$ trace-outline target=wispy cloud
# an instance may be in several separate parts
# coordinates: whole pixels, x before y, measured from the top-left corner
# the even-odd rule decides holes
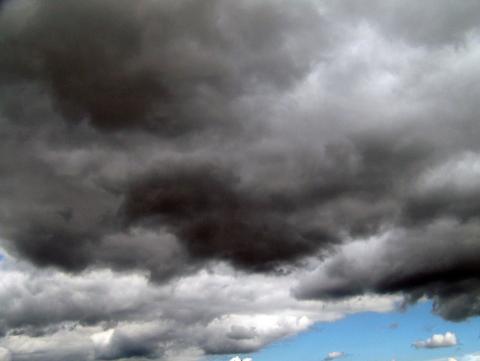
[[[335,351],[328,353],[326,357],[324,359],[325,361],[329,361],[344,357],[347,355],[343,352],[338,351]]]

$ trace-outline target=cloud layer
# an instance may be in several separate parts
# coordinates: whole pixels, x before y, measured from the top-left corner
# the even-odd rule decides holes
[[[293,274],[284,277],[242,274],[225,265],[218,265],[213,269],[200,271],[180,280],[169,282],[161,286],[149,282],[146,274],[137,273],[117,273],[106,269],[83,272],[77,275],[48,270],[39,270],[8,257],[0,263],[0,301],[2,305],[0,312],[1,351],[15,360],[110,360],[134,357],[139,360],[150,359],[195,360],[205,354],[249,353],[278,340],[308,329],[314,322],[335,320],[347,314],[367,310],[383,312],[393,309],[399,301],[398,297],[376,297],[354,298],[333,304],[321,302],[298,301],[290,294],[288,285],[298,276]]]
[[[38,360],[120,359],[128,356],[175,360],[177,350],[187,350],[184,359],[213,354],[249,352],[304,328],[316,321],[358,310],[350,304],[352,296],[373,294],[384,300],[401,294],[408,303],[424,297],[434,300],[434,311],[448,319],[460,320],[480,314],[479,222],[480,202],[479,94],[480,34],[477,23],[480,6],[471,2],[452,5],[451,1],[309,1],[149,0],[63,1],[9,0],[0,4],[0,226],[3,247],[19,262],[11,272],[26,289],[9,286],[19,307],[8,305],[0,313],[0,325],[10,350],[0,357],[32,360],[33,354],[20,346],[30,344]],[[208,279],[205,284],[216,284],[220,266],[227,269],[225,277],[239,288],[247,281],[267,294],[270,281],[281,287],[283,303],[268,312],[264,303],[254,306],[231,295],[220,299],[225,309],[213,307],[209,289],[197,289],[198,298],[188,299],[185,313],[169,310],[170,302],[182,302],[164,290],[196,277]],[[303,307],[327,303],[351,308],[325,315]],[[98,288],[107,293],[108,304],[97,305]],[[39,270],[39,278],[25,277],[25,267]],[[139,287],[131,294],[121,294],[129,281]],[[63,338],[70,339],[73,349],[62,350]],[[55,313],[49,307],[51,299],[59,299]],[[160,323],[146,325],[155,314]],[[357,309],[383,308],[371,304]],[[109,286],[94,277],[110,279]],[[297,313],[284,314],[291,305]]]

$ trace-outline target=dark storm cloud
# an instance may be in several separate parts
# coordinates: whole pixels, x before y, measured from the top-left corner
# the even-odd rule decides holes
[[[210,259],[214,258],[228,260],[241,267],[249,269],[271,269],[276,263],[290,261],[315,251],[321,244],[331,242],[332,238],[326,231],[324,236],[321,230],[304,230],[288,221],[289,215],[297,210],[288,198],[283,200],[282,194],[268,194],[256,193],[254,188],[243,189],[234,175],[212,165],[195,165],[177,167],[170,163],[170,169],[165,172],[143,178],[138,184],[134,184],[127,195],[123,210],[127,223],[161,224],[171,229],[184,244],[194,259]],[[314,239],[309,239],[310,233],[314,234]]]
[[[315,276],[302,282],[295,292],[300,298],[326,298],[335,299],[370,292],[384,294],[403,292],[408,295],[407,300],[413,302],[425,296],[434,299],[434,311],[448,319],[458,321],[477,314],[479,310],[478,297],[480,293],[480,284],[477,280],[480,273],[478,265],[478,236],[479,226],[478,221],[464,223],[452,220],[442,220],[429,225],[392,234],[384,241],[365,247],[371,247],[371,252],[361,262],[347,249],[331,259],[322,271],[329,280],[322,281]]]
[[[435,300],[435,311],[452,320],[478,314],[478,235],[480,206],[478,126],[479,94],[477,4],[443,2],[379,2],[243,1],[58,1],[12,0],[4,4],[0,14],[0,224],[8,251],[41,267],[57,267],[72,273],[102,267],[145,271],[159,284],[223,260],[246,272],[277,271],[278,277],[311,256],[325,260],[310,280],[302,281],[296,291],[298,297],[335,299],[365,293],[402,293],[412,302],[425,295]],[[213,353],[254,350],[267,342],[252,328],[230,328],[225,337],[198,341],[204,351]],[[144,348],[132,335],[118,331],[104,350],[98,350],[104,359],[150,356],[162,350],[153,349],[148,335]],[[93,311],[62,314],[61,319],[92,324],[123,318],[114,313],[111,318]],[[354,252],[358,239],[379,245],[365,258]],[[21,329],[29,324],[21,318],[3,327]],[[185,315],[182,327],[207,315]],[[40,317],[37,328],[46,327]]]
[[[174,2],[136,1],[85,1],[81,3],[69,0],[64,2],[50,1],[35,1],[11,2],[11,9],[4,10],[2,26],[0,70],[6,78],[38,80],[50,92],[57,107],[67,121],[87,120],[95,127],[106,131],[127,128],[154,129],[162,133],[175,134],[196,130],[212,123],[217,127],[234,124],[235,115],[226,111],[231,100],[260,83],[283,89],[309,69],[312,58],[308,53],[310,44],[301,44],[296,40],[310,37],[309,32],[323,21],[305,4],[295,6],[285,4],[285,12],[270,2],[262,4],[251,2],[241,5],[214,0],[203,2],[188,1]],[[294,59],[292,51],[302,49],[302,57]]]
[[[74,119],[89,116],[94,124],[100,127],[114,127],[116,122],[123,125],[133,118],[143,118],[151,103],[151,97],[161,91],[155,83],[151,80],[152,76],[142,70],[128,69],[128,62],[131,62],[139,51],[140,29],[131,13],[134,9],[127,7],[128,3],[124,1],[118,6],[111,6],[111,2],[99,2],[88,1],[84,3],[47,1],[25,3],[34,13],[31,18],[23,19],[26,23],[24,27],[10,29],[7,25],[2,38],[2,69],[10,76],[37,78],[45,83],[58,101],[57,105],[68,117]]]
[[[286,90],[308,72],[313,61],[312,41],[322,41],[323,21],[314,8],[306,3],[301,5],[248,2],[242,5],[221,1],[192,2],[66,1],[10,1],[1,14],[0,73],[5,81],[2,114],[4,145],[2,169],[7,175],[2,191],[5,196],[3,221],[6,225],[4,232],[14,251],[41,266],[56,266],[77,272],[91,265],[108,265],[118,268],[148,268],[158,280],[188,266],[183,263],[185,253],[171,235],[152,236],[132,229],[134,219],[125,226],[117,213],[125,208],[136,218],[146,217],[129,205],[141,193],[140,189],[130,191],[128,178],[149,168],[147,151],[160,153],[162,147],[175,156],[182,141],[177,136],[189,133],[194,140],[186,141],[191,151],[201,150],[212,139],[217,142],[225,137],[236,143],[237,134],[222,132],[228,128],[240,129],[255,120],[241,107],[241,98],[261,89],[276,92]],[[286,225],[272,205],[262,206],[263,210],[253,210],[259,204],[245,189],[238,193],[228,179],[212,180],[209,174],[193,163],[194,170],[170,176],[159,174],[169,182],[198,183],[199,189],[193,188],[178,199],[187,207],[195,205],[198,189],[208,203],[212,197],[205,188],[219,185],[235,204],[222,205],[220,199],[197,209],[205,212],[205,219],[188,225],[184,215],[165,209],[165,227],[181,240],[192,259],[231,259],[250,267],[268,269],[275,261],[287,261],[314,249],[313,243],[306,242],[294,227]],[[139,160],[110,165],[112,153],[134,158],[136,152]],[[281,237],[283,247],[273,250],[269,244],[275,240],[270,232]],[[138,135],[121,134],[109,131],[134,128]],[[261,239],[251,251],[245,244],[257,235]],[[237,218],[248,210],[256,212],[243,223]],[[233,251],[222,239],[231,230]],[[149,137],[152,130],[163,138]],[[177,256],[168,262],[163,255]],[[126,197],[128,205],[118,208]],[[81,123],[76,127],[69,127],[71,122]],[[264,128],[257,122],[255,131]],[[236,212],[237,219],[228,219]]]

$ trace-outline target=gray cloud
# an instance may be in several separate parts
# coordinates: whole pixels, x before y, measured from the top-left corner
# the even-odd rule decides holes
[[[0,220],[3,244],[11,254],[41,268],[84,274],[106,268],[116,272],[143,272],[160,287],[224,262],[244,273],[271,272],[279,278],[302,274],[294,293],[297,297],[334,300],[365,293],[402,294],[411,303],[425,296],[434,300],[434,310],[448,319],[459,320],[478,314],[478,213],[480,209],[478,123],[480,84],[478,65],[478,5],[473,3],[423,2],[280,1],[140,1],[63,1],[9,0],[0,9]],[[77,322],[84,328],[111,322],[125,322],[125,329],[114,329],[106,346],[91,351],[111,360],[123,356],[169,358],[169,348],[157,347],[157,336],[132,334],[127,323],[144,322],[143,316],[152,312],[149,301],[138,305],[139,313],[117,309],[80,309],[73,300],[48,322],[49,309],[29,308],[22,317],[11,310],[0,317],[3,331],[41,337],[55,331],[61,322]],[[242,304],[229,304],[234,310],[210,311],[197,299],[197,313],[189,303],[184,314],[167,306],[164,312],[188,331],[197,349],[207,353],[248,352],[294,331],[263,332],[250,324],[243,324],[235,316],[258,312]],[[231,314],[231,325],[216,328],[213,318]],[[204,325],[210,325],[209,337],[197,336]],[[80,292],[93,299],[95,292],[87,288]],[[85,356],[82,340],[77,352]],[[312,256],[317,269],[310,273]],[[61,349],[55,359],[66,357]],[[149,293],[145,299],[158,299]]]
[[[357,21],[366,21],[373,26],[378,27],[386,34],[395,38],[398,37],[410,43],[422,46],[440,46],[451,43],[463,43],[465,34],[476,29],[478,25],[475,19],[480,10],[480,6],[475,1],[468,1],[459,6],[448,0],[435,1],[429,0],[419,3],[411,0],[401,2],[393,0],[381,1],[356,1],[346,0],[327,2],[345,16],[344,20]]]
[[[249,97],[260,98],[258,91],[283,92],[308,73],[313,63],[312,30],[321,37],[323,20],[311,4],[292,5],[284,2],[279,8],[272,3],[235,5],[231,2],[211,1],[200,4],[192,2],[85,2],[54,2],[18,1],[6,3],[1,20],[2,32],[0,70],[8,85],[20,92],[18,96],[5,95],[3,107],[4,138],[4,155],[17,153],[15,161],[6,156],[2,161],[2,169],[12,175],[5,181],[5,238],[11,241],[11,249],[41,266],[55,266],[74,271],[98,264],[121,268],[147,268],[155,279],[163,279],[197,264],[196,259],[228,259],[246,267],[269,269],[278,264],[308,253],[317,248],[304,232],[310,232],[310,227],[299,230],[280,219],[283,199],[259,201],[248,195],[254,184],[240,191],[231,183],[238,176],[229,167],[220,163],[223,174],[215,181],[203,163],[216,163],[212,156],[225,142],[225,137],[241,151],[253,132],[266,130],[248,108]],[[130,203],[141,196],[141,189],[147,182],[149,188],[162,187],[162,177],[167,182],[183,182],[189,193],[184,195],[184,207],[194,206],[196,199],[187,199],[200,190],[207,208],[196,207],[205,212],[205,220],[187,224],[184,217],[192,214],[171,214],[165,209],[165,224],[153,228],[167,230],[154,241],[161,244],[165,255],[158,255],[157,265],[152,263],[153,235],[138,248],[131,236],[133,224],[149,215],[136,212]],[[217,209],[221,203],[204,188],[222,186],[235,203]],[[179,174],[151,163],[152,154],[161,154],[163,148],[171,154],[162,160],[162,167],[178,158]],[[182,153],[206,150],[204,159],[183,159]],[[286,248],[271,249],[270,244],[277,237],[269,232],[283,237]],[[257,235],[266,238],[250,251],[244,244]],[[320,227],[316,232],[320,242],[328,242],[333,236]],[[228,229],[237,229],[231,243],[222,244]],[[172,259],[173,253],[179,257],[174,264],[164,265],[159,259]],[[237,220],[258,206],[262,207],[246,220]],[[25,108],[20,98],[32,98]],[[124,222],[122,214],[135,218]],[[233,161],[229,154],[221,163]],[[157,173],[159,185],[150,175]],[[139,160],[130,160],[135,153]],[[234,127],[235,133],[225,131]],[[188,255],[192,260],[182,262]],[[110,162],[121,157],[117,164]]]
[[[476,252],[475,239],[479,227],[476,222],[463,223],[450,220],[444,220],[428,226],[406,231],[398,231],[370,241],[348,245],[325,263],[323,267],[302,281],[295,292],[300,298],[325,297],[337,298],[367,292],[387,293],[406,292],[410,301],[415,301],[424,296],[433,298],[436,312],[448,319],[460,320],[478,313],[477,297],[479,288],[474,276],[479,272],[475,256]],[[364,255],[363,262],[357,259],[359,253]],[[370,249],[368,253],[363,253]]]
[[[0,313],[2,336],[0,347],[8,349],[14,360],[59,360],[63,359],[90,360],[121,359],[131,357],[139,359],[170,359],[188,357],[182,353],[188,351],[196,357],[206,354],[252,352],[272,342],[305,330],[317,320],[333,320],[351,312],[366,310],[384,311],[392,308],[397,300],[393,298],[354,300],[332,304],[297,301],[289,294],[288,288],[295,276],[284,277],[242,274],[225,265],[202,271],[162,285],[149,283],[146,275],[137,273],[117,273],[106,269],[89,271],[74,275],[58,271],[40,270],[7,257],[0,265],[2,281],[0,288],[0,301],[3,306]]]
[[[210,124],[219,128],[237,122],[227,109],[233,98],[242,94],[258,82],[273,87],[285,87],[304,73],[310,66],[309,45],[297,41],[309,33],[319,19],[307,4],[292,6],[285,2],[282,6],[287,11],[282,11],[271,3],[259,4],[251,2],[239,6],[232,3],[213,0],[200,4],[190,1],[175,2],[141,1],[133,3],[128,1],[83,2],[23,1],[9,3],[4,10],[2,26],[2,57],[0,64],[4,74],[9,77],[39,80],[53,97],[55,105],[68,121],[88,121],[95,127],[106,131],[125,128],[144,128],[172,134],[195,130]],[[291,59],[298,50],[302,53],[302,59]]]

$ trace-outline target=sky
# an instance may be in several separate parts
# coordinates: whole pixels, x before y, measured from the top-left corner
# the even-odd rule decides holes
[[[473,0],[85,0],[2,0],[0,10],[0,361],[191,361],[364,360],[475,361],[479,359],[480,269],[480,102],[480,2]]]

